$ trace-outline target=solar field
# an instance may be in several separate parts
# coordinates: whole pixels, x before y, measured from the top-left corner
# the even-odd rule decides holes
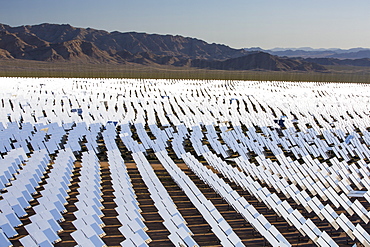
[[[368,84],[344,83],[205,80],[18,78],[0,78],[0,246],[185,246],[370,246],[370,164],[370,123],[369,114],[370,89]]]

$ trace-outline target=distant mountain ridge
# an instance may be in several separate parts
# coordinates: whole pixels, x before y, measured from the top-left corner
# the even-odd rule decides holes
[[[307,58],[303,59],[300,59],[300,60],[312,63],[314,63],[322,65],[336,65],[353,66],[357,66],[370,67],[370,58],[352,59],[346,59],[328,58]]]
[[[284,71],[296,70],[299,71],[322,71],[326,70],[324,67],[315,63],[307,61],[303,61],[296,59],[290,59],[277,57],[267,53],[261,52],[256,52],[245,56],[234,58],[228,59],[224,61],[217,61],[195,60],[192,61],[192,65],[195,67],[225,70],[250,70],[255,69],[261,70]]]
[[[153,64],[196,67],[203,68],[237,70],[255,69],[276,70],[298,70],[307,71],[314,70],[323,71],[325,67],[306,61],[299,61],[286,58],[282,59],[266,53],[257,51],[247,51],[243,49],[234,49],[228,46],[219,44],[210,44],[202,40],[180,36],[151,34],[131,32],[110,32],[88,28],[77,28],[67,24],[45,24],[12,27],[8,25],[0,24],[0,59],[24,59],[42,61],[71,61],[87,63],[136,63],[149,65]]]
[[[275,48],[267,50],[257,47],[253,47],[251,48],[245,48],[246,51],[261,51],[269,53],[273,55],[284,57],[294,58],[298,57],[307,58],[326,58],[349,59],[357,59],[370,58],[370,48],[360,48],[362,47],[347,49],[341,49],[337,48],[323,49],[325,48],[314,49],[309,47],[293,48]]]

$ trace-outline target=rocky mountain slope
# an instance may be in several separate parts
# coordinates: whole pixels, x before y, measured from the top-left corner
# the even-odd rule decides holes
[[[77,28],[70,25],[45,24],[13,27],[0,23],[0,59],[24,59],[42,61],[70,61],[88,63],[137,63],[150,65],[154,64],[180,66],[186,66],[215,69],[242,70],[262,69],[267,70],[301,70],[306,71],[317,70],[324,71],[325,67],[308,62],[295,60],[286,58],[282,59],[263,52],[252,52],[241,49],[234,49],[225,45],[208,43],[198,39],[179,36],[151,34],[131,32],[124,33],[120,32],[110,32],[88,28]]]

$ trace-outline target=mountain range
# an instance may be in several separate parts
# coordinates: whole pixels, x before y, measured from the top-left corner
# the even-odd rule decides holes
[[[345,49],[333,48],[327,49],[323,48],[315,49],[309,47],[293,48],[275,48],[266,50],[259,47],[253,47],[251,48],[245,48],[246,51],[256,51],[265,52],[274,55],[284,57],[295,58],[299,57],[304,58],[325,58],[348,59],[359,59],[370,58],[370,49],[366,48],[360,48],[362,47],[357,48]]]
[[[164,35],[130,32],[110,32],[88,28],[77,28],[67,24],[45,24],[12,27],[4,24],[0,24],[0,59],[23,59],[41,61],[62,61],[88,63],[120,64],[133,63],[148,65],[164,65],[229,70],[263,70],[286,71],[296,70],[301,71],[324,71],[325,67],[316,63],[299,59],[279,57],[264,51],[248,51],[244,49],[236,49],[220,44],[210,44],[202,40],[176,35]]]

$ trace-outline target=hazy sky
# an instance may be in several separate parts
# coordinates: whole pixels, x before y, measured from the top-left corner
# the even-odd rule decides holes
[[[263,48],[286,47],[343,48],[370,47],[370,0],[364,0],[222,0],[60,0],[0,0],[0,23],[16,26],[30,24],[50,23],[67,24],[78,27],[88,27],[110,31],[132,31],[163,34],[179,35],[198,38],[211,43],[225,44],[234,48],[251,47],[259,46]]]

